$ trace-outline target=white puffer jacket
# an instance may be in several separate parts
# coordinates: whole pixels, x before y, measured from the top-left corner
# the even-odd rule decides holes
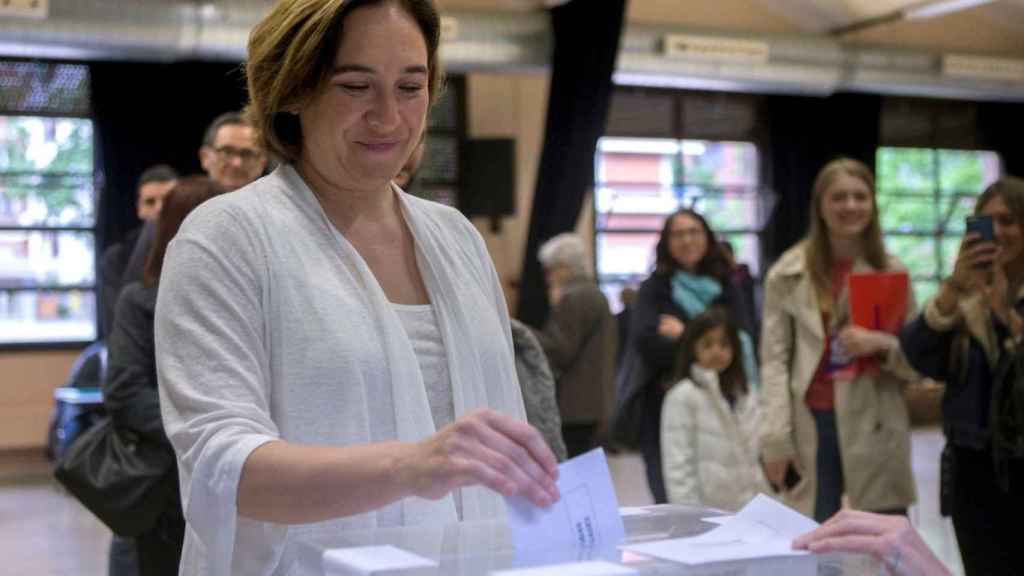
[[[661,429],[661,444],[664,478],[670,503],[697,504],[733,511],[739,509],[758,493],[771,494],[758,461],[757,438],[758,403],[753,391],[739,398],[733,411],[721,392],[717,374],[693,364],[690,375],[700,386],[689,379],[680,380],[667,394],[662,408]]]

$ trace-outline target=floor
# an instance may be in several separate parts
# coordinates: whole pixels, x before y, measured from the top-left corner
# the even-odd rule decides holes
[[[39,576],[99,576],[106,573],[106,558],[110,532],[50,479],[48,466],[40,457],[32,455],[0,456],[0,557],[5,558],[5,568],[10,568],[9,574],[33,574]],[[943,442],[940,430],[929,428],[915,431],[913,437],[914,469],[918,487],[919,503],[910,509],[910,517],[928,543],[956,576],[963,573],[951,524],[938,515],[938,461]],[[609,464],[620,505],[633,506],[651,503],[640,457],[634,453],[609,456]]]

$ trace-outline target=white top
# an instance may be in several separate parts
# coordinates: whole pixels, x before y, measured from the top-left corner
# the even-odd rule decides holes
[[[155,327],[158,377],[164,426],[177,454],[186,529],[181,575],[286,575],[296,569],[294,540],[342,530],[367,529],[389,524],[439,524],[457,521],[456,509],[451,496],[435,501],[410,497],[374,512],[313,524],[282,526],[239,517],[236,510],[237,488],[243,463],[255,447],[277,438],[297,443],[339,446],[391,440],[418,442],[437,431],[417,356],[403,325],[362,257],[330,223],[310,189],[289,165],[242,189],[207,201],[189,216],[167,251],[158,298]],[[526,420],[516,376],[507,310],[498,279],[480,235],[463,216],[451,208],[394,191],[415,242],[417,262],[444,342],[455,418],[484,406]],[[503,516],[503,499],[482,487],[462,489],[463,515],[469,521]]]
[[[406,305],[392,304],[415,353],[426,390],[433,421],[436,429],[441,429],[454,420],[454,408],[447,360],[440,330],[431,305]]]
[[[425,387],[435,428],[440,429],[454,421],[454,407],[452,399],[452,392],[447,360],[439,326],[432,305],[408,305],[392,304],[411,343],[418,362]],[[453,494],[458,515],[462,519],[461,504],[461,489],[456,489]]]
[[[690,375],[702,385],[688,379],[681,380],[667,393],[662,407],[661,430],[661,448],[666,488],[670,503],[698,504],[733,511],[738,510],[760,492],[771,494],[758,460],[757,435],[758,406],[753,391],[737,399],[734,410],[721,392],[717,374],[693,364]]]

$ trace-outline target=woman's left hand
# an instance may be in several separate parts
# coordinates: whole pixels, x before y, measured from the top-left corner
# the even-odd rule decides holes
[[[841,330],[838,336],[838,342],[849,355],[856,358],[872,356],[887,351],[890,345],[890,339],[886,333],[879,331],[871,330],[857,326],[848,325]]]
[[[815,530],[800,536],[793,541],[793,549],[804,549],[814,553],[826,553],[836,551],[869,554],[884,564],[889,574],[896,576],[947,576],[951,573],[933,553],[910,523],[906,517],[885,515],[849,510],[842,510]]]

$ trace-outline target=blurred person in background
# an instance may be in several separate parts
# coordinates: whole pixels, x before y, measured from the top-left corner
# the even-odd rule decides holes
[[[544,270],[550,309],[548,318],[543,327],[535,332],[555,375],[563,438],[570,458],[588,451],[601,443],[613,409],[616,342],[616,326],[605,296],[598,287],[591,272],[583,240],[575,233],[562,233],[548,240],[539,249],[538,258]]]
[[[754,322],[751,335],[755,340],[755,345],[760,333],[760,312],[755,295],[756,286],[748,264],[737,261],[732,243],[727,240],[721,240],[719,243],[730,269],[730,278],[732,283],[738,290],[743,299],[744,304]]]
[[[674,383],[673,370],[677,355],[677,346],[689,321],[714,304],[726,309],[739,329],[747,332],[747,342],[741,351],[748,383],[756,376],[756,362],[749,334],[754,321],[743,305],[742,297],[730,281],[728,265],[706,220],[692,209],[680,209],[665,220],[656,248],[656,269],[641,285],[632,308],[631,326],[625,352],[617,376],[617,427],[634,426],[644,460],[649,488],[656,503],[666,503],[667,498],[662,471],[662,458],[660,444],[662,406],[665,394]],[[615,435],[621,439],[631,432],[618,430]],[[623,417],[627,414],[639,414],[639,418]],[[641,409],[631,410],[638,402]]]
[[[226,112],[215,118],[209,125],[204,133],[203,141],[198,152],[201,165],[205,173],[225,191],[233,191],[254,181],[262,175],[267,165],[267,157],[257,138],[255,130],[249,121],[239,112]],[[122,284],[140,280],[155,232],[155,228],[151,223],[146,223],[135,245],[123,275]]]
[[[157,387],[153,321],[165,251],[186,216],[200,204],[222,192],[218,185],[205,176],[192,176],[178,180],[176,185],[163,199],[164,208],[155,222],[156,234],[147,262],[142,281],[128,283],[122,290],[117,302],[115,321],[108,339],[108,372],[103,388],[103,401],[117,434],[142,439],[136,445],[136,450],[162,450],[168,453],[170,466],[164,473],[173,489],[163,504],[164,512],[158,515],[155,525],[137,537],[112,544],[110,573],[117,576],[140,575],[177,575],[185,527],[177,487],[177,471],[173,464],[173,451],[163,429]],[[133,546],[136,553],[137,569],[120,559],[119,546]]]
[[[1020,574],[1024,567],[1024,552],[1019,541],[1019,523],[1024,514],[1024,349],[1021,344],[1024,333],[1024,180],[1005,176],[988,187],[976,202],[975,215],[992,218],[992,239],[982,238],[977,231],[968,231],[961,244],[952,274],[942,282],[936,295],[927,302],[921,315],[901,332],[901,343],[910,362],[921,374],[946,383],[942,404],[943,429],[947,442],[941,457],[941,509],[944,515],[951,515],[967,575]]]
[[[254,128],[241,112],[226,112],[215,118],[210,124],[205,132],[199,151],[200,163],[205,173],[227,191],[233,191],[254,181],[262,175],[267,166],[267,156],[260,143]]]
[[[806,238],[781,256],[767,273],[761,341],[762,378],[760,440],[765,476],[789,505],[821,522],[839,511],[844,492],[854,509],[903,514],[916,498],[910,458],[910,423],[903,387],[918,377],[906,362],[895,335],[851,324],[846,280],[851,272],[906,271],[905,267],[885,250],[880,228],[873,176],[869,168],[859,161],[841,158],[824,165],[814,182],[810,230]],[[907,284],[908,318],[914,313],[913,293]],[[878,359],[874,367],[857,360],[863,358]]]
[[[739,333],[727,312],[717,307],[712,307],[689,322],[678,350],[678,358],[675,374],[676,383],[666,394],[661,421],[663,468],[669,501],[674,504],[688,504],[737,511],[758,494],[769,490],[758,461],[757,437],[758,407],[756,393],[748,384],[743,368]]]
[[[100,264],[101,290],[101,330],[105,335],[112,327],[115,305],[124,281],[129,262],[146,224],[154,220],[159,216],[164,198],[177,182],[178,174],[170,166],[159,164],[150,167],[143,171],[138,180],[136,203],[136,215],[143,225],[130,230],[121,241],[107,248],[103,253]],[[141,269],[135,271],[136,276],[141,275]],[[132,277],[130,281],[136,281],[140,277]]]

